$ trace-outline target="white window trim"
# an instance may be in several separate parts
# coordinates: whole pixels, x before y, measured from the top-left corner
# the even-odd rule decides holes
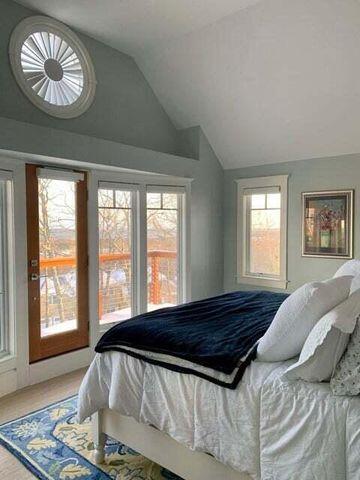
[[[11,358],[15,355],[15,347],[14,328],[15,324],[14,311],[14,287],[15,283],[14,272],[14,261],[15,259],[13,249],[14,232],[13,201],[13,173],[5,170],[0,170],[0,180],[6,182],[5,190],[6,202],[6,208],[3,220],[6,225],[6,234],[2,240],[3,244],[3,252],[5,255],[4,262],[6,262],[4,266],[4,289],[5,293],[4,298],[4,310],[5,320],[3,335],[5,333],[4,350],[0,351],[0,361],[5,361]]]
[[[288,284],[287,277],[287,202],[288,180],[288,175],[236,179],[237,187],[237,283],[247,284],[257,286],[281,289],[286,289]],[[246,223],[245,190],[258,188],[263,189],[271,187],[280,187],[281,195],[281,219],[280,223],[281,227],[280,238],[280,276],[276,278],[270,276],[250,274],[246,272],[248,244],[246,228],[245,227]]]
[[[21,387],[26,383],[27,371],[22,367],[28,363],[28,335],[27,296],[26,292],[27,274],[26,245],[23,240],[26,232],[25,201],[25,172],[22,162],[0,156],[1,179],[11,180],[11,187],[8,193],[11,197],[10,208],[7,215],[9,233],[7,254],[9,259],[8,270],[8,290],[9,302],[8,306],[9,328],[8,353],[0,358],[0,375],[9,372],[16,372],[16,384]],[[4,389],[0,388],[0,395]]]
[[[38,108],[52,116],[64,119],[68,119],[77,117],[83,114],[91,105],[94,99],[96,90],[96,77],[94,67],[89,53],[79,37],[68,27],[62,23],[52,18],[40,15],[24,18],[14,29],[10,39],[9,48],[9,54],[10,62],[14,75],[19,86],[22,91],[31,102]],[[21,63],[21,53],[23,44],[28,36],[37,31],[44,31],[55,34],[67,42],[77,56],[82,67],[84,85],[81,93],[73,103],[68,105],[57,105],[46,101],[34,92],[34,91],[26,80]]]

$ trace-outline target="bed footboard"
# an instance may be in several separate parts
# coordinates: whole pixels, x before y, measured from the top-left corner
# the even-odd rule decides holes
[[[221,463],[211,456],[200,452],[194,451],[179,443],[166,434],[150,426],[136,422],[133,418],[124,416],[110,409],[106,409],[98,412],[92,416],[93,431],[95,448],[94,457],[95,462],[100,465],[104,460],[104,452],[105,434],[126,445],[153,461],[176,474],[185,480],[231,480],[251,480],[250,476],[236,471]]]

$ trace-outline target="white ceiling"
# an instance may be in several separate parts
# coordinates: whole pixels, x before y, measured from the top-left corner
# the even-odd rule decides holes
[[[159,42],[184,35],[199,29],[252,4],[256,3],[261,0],[76,0],[15,0],[19,3],[31,7],[66,23],[126,53],[135,55],[139,48],[154,46]]]
[[[127,0],[77,1],[21,0],[25,3],[59,19],[134,56],[161,102],[177,127],[182,128],[197,125],[202,127],[225,168],[237,167],[360,152],[360,3],[356,0],[164,0]]]

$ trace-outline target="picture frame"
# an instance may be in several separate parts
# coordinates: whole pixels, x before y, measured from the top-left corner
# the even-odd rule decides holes
[[[306,192],[302,192],[302,257],[308,257],[348,259],[353,258],[353,212],[354,190],[350,189],[348,190],[338,190],[328,191]]]

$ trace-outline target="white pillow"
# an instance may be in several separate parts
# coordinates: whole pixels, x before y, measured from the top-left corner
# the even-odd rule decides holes
[[[360,260],[354,259],[346,262],[337,270],[334,276],[334,278],[338,278],[337,277],[350,275],[355,276],[359,274],[360,274]]]
[[[347,348],[342,358],[338,364],[330,382],[330,386],[334,395],[346,395],[355,396],[360,395],[360,321],[358,320],[356,327],[350,338]]]
[[[349,293],[352,276],[344,276],[331,279],[321,282],[314,282],[308,283],[299,288],[286,299],[280,307],[267,331],[260,341],[257,350],[259,361],[272,361],[270,362],[283,361],[294,357],[299,354],[310,332],[319,319],[329,311],[348,297]]]
[[[298,362],[290,366],[286,371],[284,375],[291,380],[300,379],[311,382],[319,382],[329,380],[334,372],[336,367],[347,347],[350,335],[354,331],[360,311],[360,290],[357,290],[346,300],[322,317],[312,330],[306,340],[301,352]]]

